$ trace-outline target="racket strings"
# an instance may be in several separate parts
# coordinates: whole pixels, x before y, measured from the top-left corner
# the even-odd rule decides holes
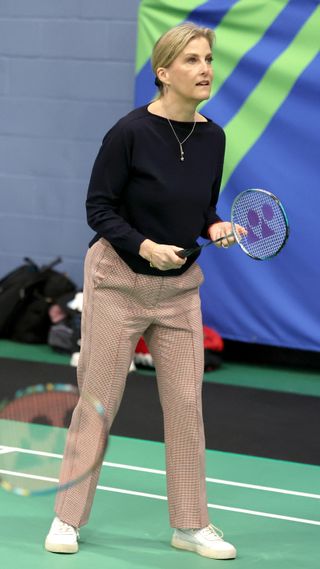
[[[233,205],[232,214],[232,222],[234,226],[239,225],[246,228],[248,234],[243,238],[239,233],[237,235],[240,245],[246,253],[255,258],[261,259],[265,259],[276,255],[283,246],[288,236],[288,230],[287,221],[282,207],[276,198],[266,192],[260,192],[256,190],[251,190],[243,192]],[[234,229],[237,232],[236,226]]]
[[[90,393],[81,393],[80,400],[78,389],[71,385],[47,384],[29,387],[16,393],[13,399],[5,402],[0,411],[0,487],[21,496],[42,495],[64,490],[82,482],[93,472],[95,472],[102,461],[106,449],[108,437],[108,424],[105,406]],[[61,463],[60,458],[65,448],[64,473],[61,477]],[[65,447],[67,433],[70,440],[67,451]],[[69,426],[71,416],[75,416],[68,431],[65,427]],[[77,424],[77,415],[81,416],[81,424]],[[73,422],[79,430],[73,428]]]

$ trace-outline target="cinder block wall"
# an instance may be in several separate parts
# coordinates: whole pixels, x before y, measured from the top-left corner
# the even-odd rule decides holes
[[[103,136],[116,120],[133,108],[135,56],[138,0],[0,0],[0,278],[21,263],[24,256],[32,257],[38,263],[45,264],[60,254],[64,262],[56,268],[67,272],[82,287],[83,258],[92,232],[86,225],[84,204],[91,168]]]

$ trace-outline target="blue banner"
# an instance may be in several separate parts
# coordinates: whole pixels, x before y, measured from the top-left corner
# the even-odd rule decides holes
[[[319,47],[320,13],[319,2],[312,0],[241,0],[237,2],[221,0],[204,2],[170,0],[170,9],[168,0],[142,0],[140,7],[136,85],[136,106],[146,104],[155,93],[150,63],[152,44],[165,30],[185,20],[214,28],[217,39],[214,54],[215,81],[212,97],[198,109],[224,128],[228,140],[218,212],[223,219],[229,220],[232,200],[241,191],[250,188],[264,188],[276,194],[284,204],[290,223],[290,236],[286,246],[277,257],[261,263],[246,256],[237,245],[229,250],[208,247],[202,253],[199,261],[205,273],[205,282],[201,289],[204,323],[214,328],[225,338],[241,341],[316,351],[320,351],[320,303],[319,299],[320,277],[319,224],[320,201],[319,180],[320,68]]]

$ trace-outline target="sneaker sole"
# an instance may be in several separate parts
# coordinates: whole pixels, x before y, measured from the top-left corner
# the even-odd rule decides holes
[[[45,549],[50,552],[55,553],[63,553],[68,554],[77,553],[79,549],[78,543],[72,544],[59,544],[50,542],[46,540],[45,543]]]
[[[171,543],[172,546],[179,549],[197,553],[202,556],[218,560],[236,559],[236,551],[229,552],[219,551],[212,551],[211,549],[204,546],[190,543],[180,539],[176,537],[173,537]]]

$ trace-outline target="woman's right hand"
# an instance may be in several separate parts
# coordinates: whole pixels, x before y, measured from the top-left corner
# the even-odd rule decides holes
[[[161,271],[166,271],[172,269],[178,269],[186,263],[186,259],[181,258],[175,253],[183,249],[179,246],[159,244],[147,239],[142,242],[140,248],[139,253],[142,257],[148,261],[151,267],[156,268]]]

